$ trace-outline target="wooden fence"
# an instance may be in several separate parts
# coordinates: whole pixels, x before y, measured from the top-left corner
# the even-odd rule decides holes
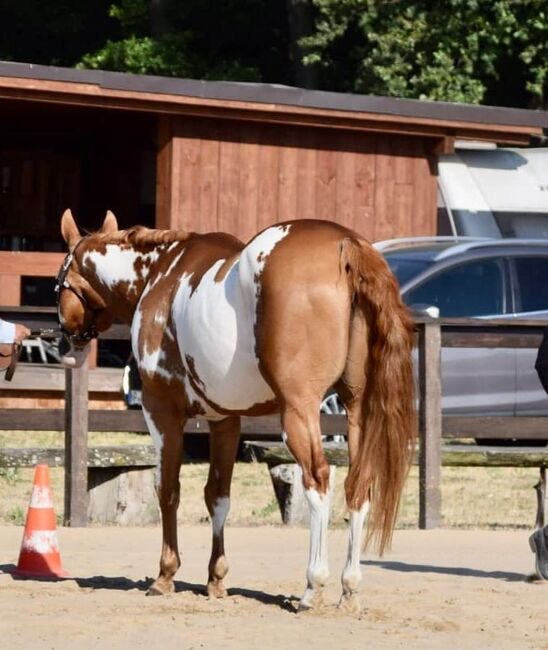
[[[442,438],[489,438],[548,439],[548,417],[441,417],[441,347],[535,348],[539,346],[545,324],[537,321],[461,319],[424,319],[416,322],[418,355],[419,457],[420,504],[419,509],[419,526],[424,529],[440,526],[441,492],[440,487]],[[19,409],[3,409],[0,413],[0,428],[5,429],[65,430],[65,525],[86,526],[87,498],[88,431],[146,431],[142,412],[134,410],[122,411],[88,410],[88,388],[90,371],[85,367],[65,371],[65,409],[43,409],[37,418],[35,410]],[[0,317],[27,323],[31,328],[50,327],[55,315],[52,309],[0,308]],[[277,415],[258,418],[242,418],[242,436],[247,439],[280,435],[280,424]],[[322,415],[322,432],[326,435],[345,431],[345,416]],[[123,325],[114,325],[103,337],[107,339],[127,339],[130,331]],[[185,428],[188,433],[207,433],[207,425],[203,421],[189,420]]]

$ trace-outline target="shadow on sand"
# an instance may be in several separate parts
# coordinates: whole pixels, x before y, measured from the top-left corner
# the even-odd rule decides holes
[[[496,579],[508,582],[524,582],[528,578],[524,574],[500,571],[486,571],[462,567],[448,567],[428,565],[412,564],[394,561],[371,560],[367,560],[360,563],[365,566],[374,566],[393,571],[405,573],[425,573],[460,576],[467,577]]]
[[[25,577],[14,575],[15,565],[0,565],[0,573],[12,574],[13,580],[30,580],[45,582],[73,580],[81,588],[100,590],[114,590],[123,591],[138,590],[146,593],[155,580],[149,577],[141,580],[134,580],[120,576],[93,576],[88,578],[76,577],[70,577],[58,578],[54,576],[50,577]],[[228,589],[228,597],[239,597],[254,600],[265,605],[276,606],[285,611],[296,613],[299,598],[295,596],[286,596],[282,594],[272,594],[256,590],[235,587]],[[175,593],[189,592],[198,596],[206,596],[205,585],[179,581],[174,581]]]

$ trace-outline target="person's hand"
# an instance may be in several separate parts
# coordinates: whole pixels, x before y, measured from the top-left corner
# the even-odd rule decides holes
[[[24,325],[20,324],[16,324],[15,327],[15,340],[16,342],[20,342],[31,335],[31,330]]]

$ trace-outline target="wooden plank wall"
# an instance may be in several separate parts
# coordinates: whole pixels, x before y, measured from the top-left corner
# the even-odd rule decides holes
[[[25,276],[40,277],[56,277],[65,256],[65,253],[37,252],[22,252],[0,251],[0,306],[15,306],[20,305],[21,293],[21,277]]]
[[[218,230],[230,232],[245,240],[270,223],[297,218],[314,218],[334,220],[354,229],[372,241],[393,237],[436,234],[436,182],[434,156],[428,152],[428,141],[418,137],[221,120],[188,118],[161,118],[157,181],[157,226],[161,228],[178,228],[203,232]]]

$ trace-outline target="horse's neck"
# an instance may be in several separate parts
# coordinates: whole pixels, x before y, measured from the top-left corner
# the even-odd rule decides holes
[[[158,259],[164,244],[142,249],[124,244],[107,244],[98,249],[92,248],[84,253],[82,259],[83,266],[87,271],[87,278],[94,288],[100,292],[115,316],[125,321],[130,322],[136,306],[149,278],[150,270]]]

